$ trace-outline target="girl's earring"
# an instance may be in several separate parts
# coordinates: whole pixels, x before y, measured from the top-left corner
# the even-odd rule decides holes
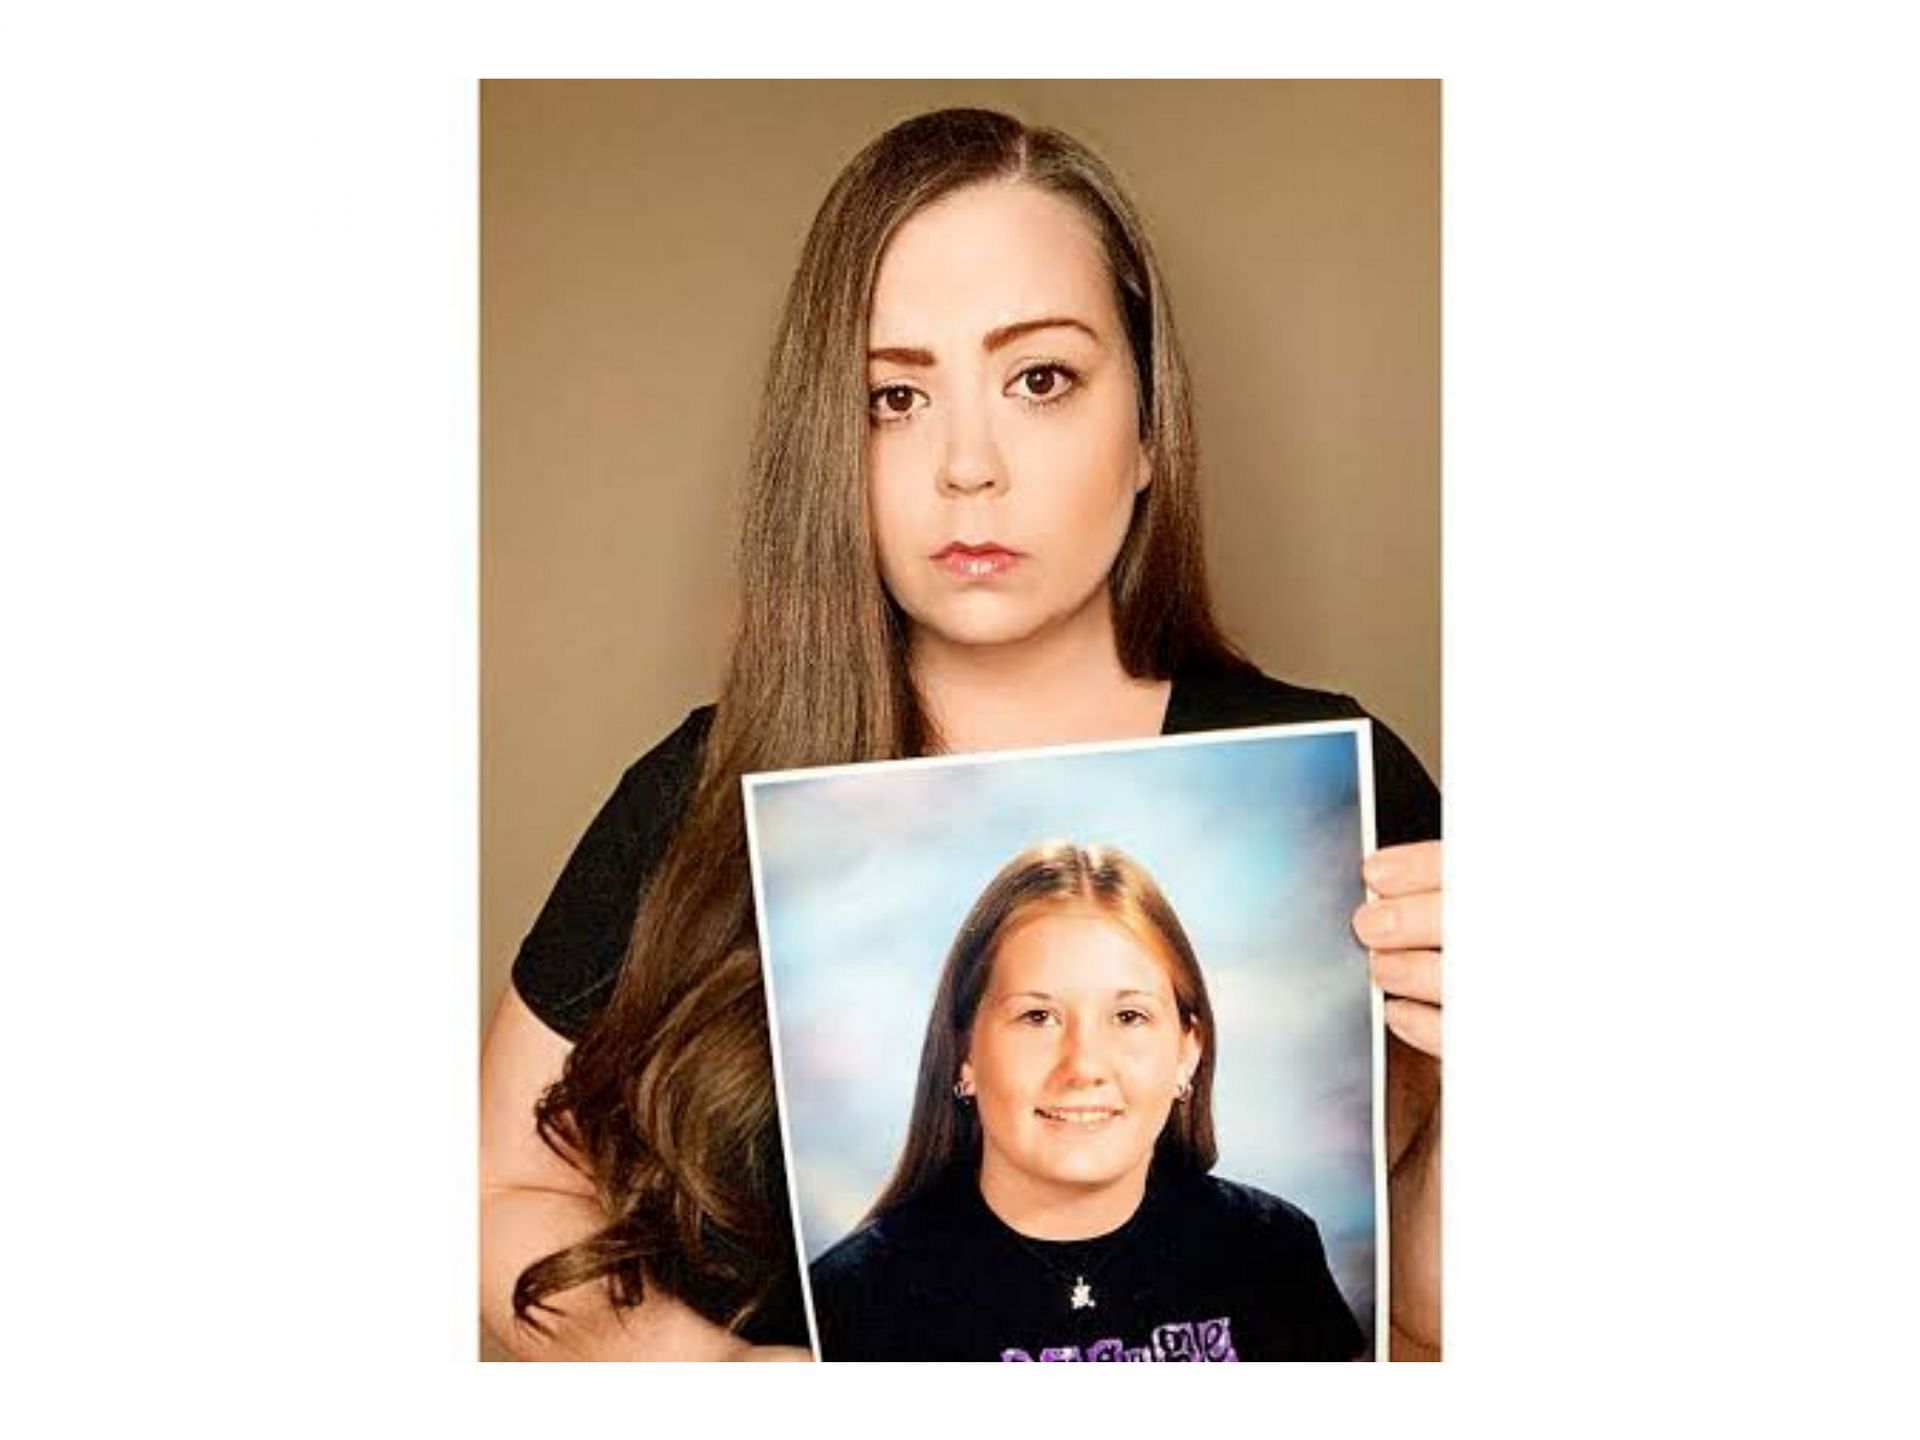
[[[1177,1103],[1184,1103],[1190,1098],[1192,1091],[1191,1078],[1183,1076],[1177,1089],[1175,1098]]]
[[[956,1080],[951,1092],[956,1104],[963,1107],[970,1103],[973,1097],[973,1093],[964,1080]]]

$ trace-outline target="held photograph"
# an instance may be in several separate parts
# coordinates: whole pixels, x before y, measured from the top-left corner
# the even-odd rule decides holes
[[[1350,918],[1366,897],[1360,864],[1373,849],[1371,723],[1361,720],[1149,741],[748,775],[743,782],[782,1135],[812,1340],[822,1360],[1138,1361],[1339,1360],[1385,1357],[1377,1318],[1387,1311],[1380,1004]]]

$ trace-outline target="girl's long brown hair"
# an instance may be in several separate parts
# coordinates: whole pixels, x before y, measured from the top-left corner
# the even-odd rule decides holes
[[[750,772],[903,757],[939,748],[908,671],[905,622],[879,580],[867,504],[867,349],[870,299],[883,248],[904,220],[940,197],[986,180],[1022,180],[1073,201],[1100,233],[1137,366],[1141,432],[1153,470],[1109,579],[1119,657],[1130,676],[1166,677],[1185,660],[1238,661],[1212,618],[1203,569],[1189,386],[1162,280],[1137,213],[1104,163],[1074,139],[994,112],[961,108],[919,116],[883,134],[850,162],[826,196],[807,238],[776,334],[752,456],[738,566],[742,595],[739,625],[696,788],[672,845],[640,903],[627,956],[608,1003],[535,1110],[541,1136],[593,1180],[608,1221],[599,1232],[528,1267],[514,1289],[516,1316],[537,1329],[549,1296],[603,1279],[616,1306],[638,1305],[651,1283],[736,1332],[791,1292],[795,1272],[754,925],[740,777]]]
[[[945,962],[928,1021],[905,1143],[889,1182],[865,1218],[870,1221],[906,1204],[958,1174],[978,1172],[983,1139],[976,1105],[957,1103],[953,1091],[998,950],[1012,927],[1043,907],[1085,904],[1107,913],[1155,945],[1165,961],[1181,1023],[1196,1034],[1202,1047],[1186,1099],[1175,1107],[1156,1142],[1155,1160],[1163,1166],[1204,1173],[1217,1161],[1211,1097],[1216,1058],[1215,1025],[1201,968],[1176,913],[1145,868],[1117,849],[1054,841],[1033,847],[1010,860],[986,886],[961,925]]]

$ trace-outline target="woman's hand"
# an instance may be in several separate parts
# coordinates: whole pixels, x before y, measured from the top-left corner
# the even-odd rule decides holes
[[[1371,977],[1384,993],[1388,1039],[1387,1108],[1393,1357],[1438,1359],[1441,1345],[1441,1087],[1442,845],[1436,841],[1382,849],[1367,860],[1363,871],[1375,898],[1355,911],[1354,933],[1371,952]]]

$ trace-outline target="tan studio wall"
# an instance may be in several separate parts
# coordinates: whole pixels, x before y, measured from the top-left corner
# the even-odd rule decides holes
[[[1357,695],[1440,773],[1440,88],[1437,82],[511,82],[481,86],[481,1013],[491,1015],[517,946],[581,831],[627,765],[717,688],[728,613],[733,525],[756,396],[779,302],[813,212],[843,162],[888,125],[927,108],[978,103],[1077,134],[1113,163],[1143,211],[1160,254],[1195,382],[1213,580],[1227,628],[1270,673]]]

